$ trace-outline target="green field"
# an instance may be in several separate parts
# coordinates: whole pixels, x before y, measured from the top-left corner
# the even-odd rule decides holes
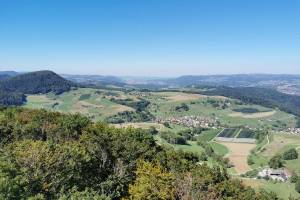
[[[229,153],[229,152],[228,148],[223,145],[216,142],[211,142],[210,144],[214,150],[218,155],[224,156]]]
[[[209,142],[213,140],[218,134],[221,130],[219,129],[210,129],[203,131],[198,137],[197,135],[197,140],[205,142]]]
[[[273,156],[277,154],[281,154],[287,150],[292,148],[296,148],[300,155],[300,136],[295,135],[283,134],[274,133],[270,138],[270,142],[268,145],[265,140],[263,145],[263,150],[251,155],[251,157],[254,162],[254,164],[250,167],[255,168],[257,168],[265,166],[267,166],[269,161]],[[298,158],[298,159],[285,161],[285,167],[292,172],[292,171],[296,172],[300,175],[300,158]]]
[[[227,129],[223,129],[219,134],[218,137],[234,138],[238,133],[239,133],[240,129],[230,128],[225,128]]]
[[[63,112],[76,113],[80,113],[86,115],[90,117],[94,120],[101,120],[105,119],[105,117],[113,115],[119,112],[128,110],[129,111],[134,110],[133,108],[122,105],[115,103],[110,100],[112,98],[135,98],[137,97],[126,94],[122,92],[116,92],[112,93],[105,90],[99,90],[87,88],[79,88],[79,89],[68,92],[58,95],[51,94],[43,95],[27,95],[27,101],[24,107],[31,108],[41,108]]]
[[[285,199],[289,199],[289,197],[298,198],[300,198],[300,194],[295,191],[295,185],[290,183],[275,182],[262,180],[256,179],[242,179],[245,185],[250,186],[257,190],[261,189],[262,188],[270,192],[274,192],[275,193],[281,198]]]

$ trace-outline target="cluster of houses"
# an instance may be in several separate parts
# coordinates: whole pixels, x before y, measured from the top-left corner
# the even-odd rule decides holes
[[[183,116],[181,117],[173,117],[165,119],[157,119],[157,123],[164,123],[166,122],[189,127],[194,128],[216,128],[216,120],[210,118],[198,116]]]
[[[284,182],[288,180],[291,176],[291,175],[287,170],[283,169],[274,169],[268,168],[263,170],[258,173],[258,177],[271,180]]]
[[[295,135],[300,135],[300,128],[289,128],[286,130],[281,132]]]

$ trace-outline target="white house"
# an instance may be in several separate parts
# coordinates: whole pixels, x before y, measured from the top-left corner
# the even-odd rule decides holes
[[[282,169],[272,169],[268,168],[270,169],[265,169],[258,173],[258,176],[262,178],[268,178],[273,180],[280,181],[284,182],[287,181],[290,176],[288,172],[286,170]]]

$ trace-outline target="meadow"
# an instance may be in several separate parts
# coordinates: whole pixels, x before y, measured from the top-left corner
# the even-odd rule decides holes
[[[101,90],[86,88],[79,88],[79,89],[68,92],[58,95],[50,93],[45,95],[27,95],[27,101],[24,107],[31,108],[45,108],[43,109],[51,110],[68,113],[80,113],[90,117],[95,121],[103,120],[107,117],[118,113],[124,111],[134,111],[134,109],[130,107],[115,103],[109,99],[114,98],[118,98],[122,99],[131,98],[136,98],[136,97],[117,91],[113,93],[105,90]]]
[[[300,198],[300,194],[295,191],[295,185],[291,183],[274,182],[270,181],[263,180],[259,179],[241,179],[243,183],[247,186],[249,186],[257,190],[264,189],[270,192],[273,192],[277,194],[280,198],[285,199],[289,199],[289,197],[298,198]]]
[[[265,166],[267,166],[270,159],[277,154],[281,154],[287,150],[295,147],[300,155],[300,136],[296,135],[292,135],[284,133],[273,133],[271,137],[270,138],[270,142],[265,144],[263,147],[263,150],[258,151],[254,151],[254,154],[250,155],[254,163],[251,168],[259,168]],[[297,158],[299,159],[285,161],[285,166],[289,171],[294,172],[300,174],[300,158]]]

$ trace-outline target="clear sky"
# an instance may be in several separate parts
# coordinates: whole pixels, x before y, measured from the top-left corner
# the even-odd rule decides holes
[[[29,71],[47,69],[53,70],[59,73],[82,74],[172,76],[191,74],[267,73],[295,73],[300,74],[300,0],[165,0],[45,0],[0,0],[0,70],[6,70]]]

